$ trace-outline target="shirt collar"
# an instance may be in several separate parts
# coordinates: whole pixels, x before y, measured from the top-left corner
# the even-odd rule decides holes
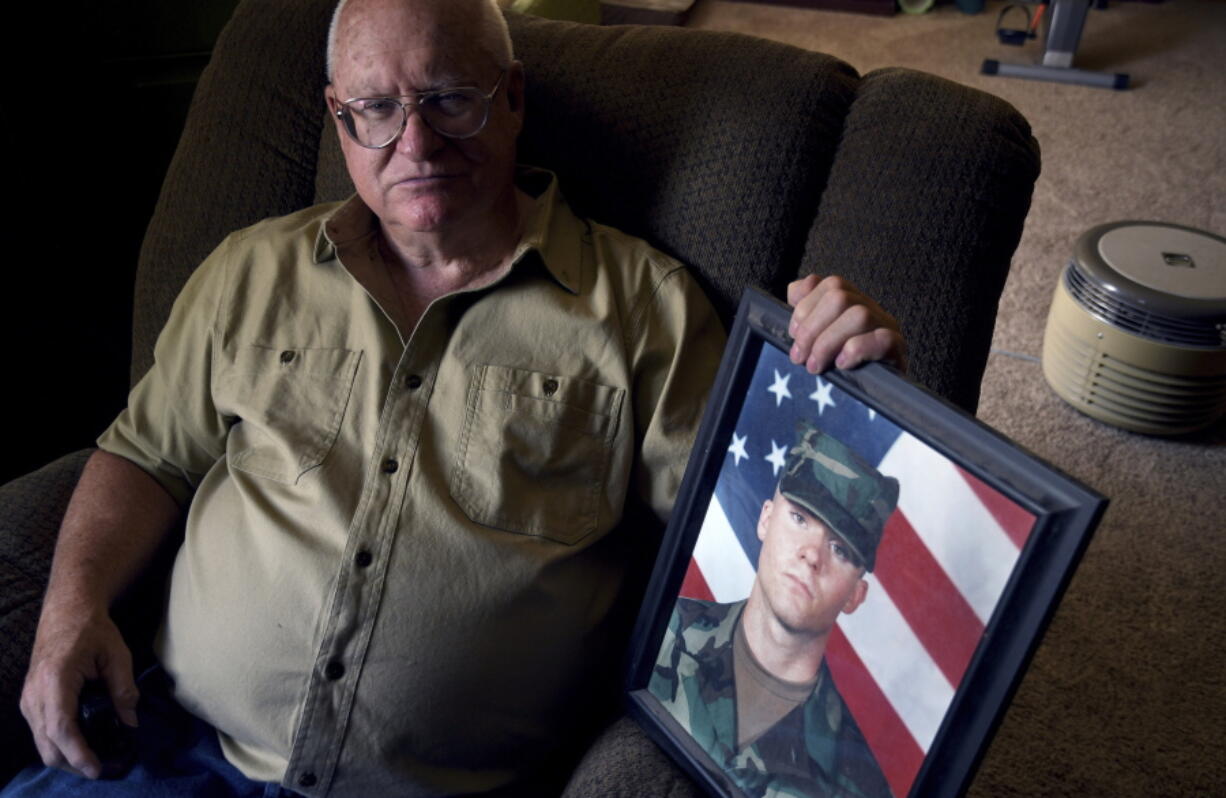
[[[339,205],[326,217],[317,234],[313,254],[315,264],[319,264],[336,259],[338,247],[367,236],[375,231],[376,220],[373,214],[356,193]]]
[[[518,167],[516,177],[517,186],[534,199],[526,219],[520,241],[515,250],[513,262],[517,268],[529,253],[533,253],[555,281],[572,294],[577,294],[582,284],[582,239],[587,226],[571,213],[559,189],[556,175],[550,171],[533,167]],[[338,247],[371,234],[376,228],[376,217],[355,193],[326,217],[317,234],[313,252],[314,262],[319,264],[336,259]]]
[[[516,265],[520,263],[528,252],[535,252],[543,266],[556,282],[572,294],[578,294],[582,283],[582,239],[587,225],[572,214],[560,192],[556,175],[550,171],[533,167],[520,167],[517,173],[517,185],[535,200],[524,226],[524,230],[514,258]]]

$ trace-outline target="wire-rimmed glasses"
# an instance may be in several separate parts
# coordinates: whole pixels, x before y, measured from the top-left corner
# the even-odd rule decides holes
[[[359,97],[340,102],[336,111],[350,137],[360,146],[371,149],[379,149],[389,146],[401,135],[407,125],[409,107],[416,107],[423,120],[433,131],[447,138],[464,139],[477,135],[484,127],[488,119],[491,102],[506,75],[505,69],[488,95],[475,87],[453,87],[393,97]]]

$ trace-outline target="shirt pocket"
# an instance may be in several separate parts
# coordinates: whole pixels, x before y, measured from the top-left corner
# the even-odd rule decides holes
[[[494,365],[480,365],[469,387],[458,458],[450,480],[452,497],[474,523],[572,545],[598,529],[602,499],[625,390],[580,379]]]
[[[251,345],[240,350],[225,386],[228,402],[239,421],[231,427],[227,444],[227,456],[230,467],[278,482],[294,484],[306,473],[322,464],[335,442],[352,392],[361,352],[346,349],[274,348]]]

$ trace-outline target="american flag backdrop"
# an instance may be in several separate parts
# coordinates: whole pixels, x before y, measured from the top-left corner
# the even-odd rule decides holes
[[[837,686],[863,732],[896,796],[908,793],[1034,523],[1034,516],[834,385],[791,364],[785,354],[768,344],[763,347],[680,592],[682,596],[722,602],[739,601],[750,594],[760,547],[755,528],[763,501],[771,496],[795,436],[796,421],[803,418],[844,442],[877,468],[900,481],[899,505],[885,527],[866,601],[851,615],[843,614],[828,644],[827,660]]]

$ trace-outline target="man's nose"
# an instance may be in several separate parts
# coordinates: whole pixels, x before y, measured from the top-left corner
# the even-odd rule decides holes
[[[413,160],[419,161],[426,160],[434,154],[444,143],[443,137],[434,131],[426,122],[419,109],[412,106],[405,108],[407,115],[405,127],[396,144],[398,151]]]
[[[800,556],[803,561],[815,570],[819,570],[826,565],[826,561],[828,556],[825,541],[810,541],[802,545],[800,549]]]

